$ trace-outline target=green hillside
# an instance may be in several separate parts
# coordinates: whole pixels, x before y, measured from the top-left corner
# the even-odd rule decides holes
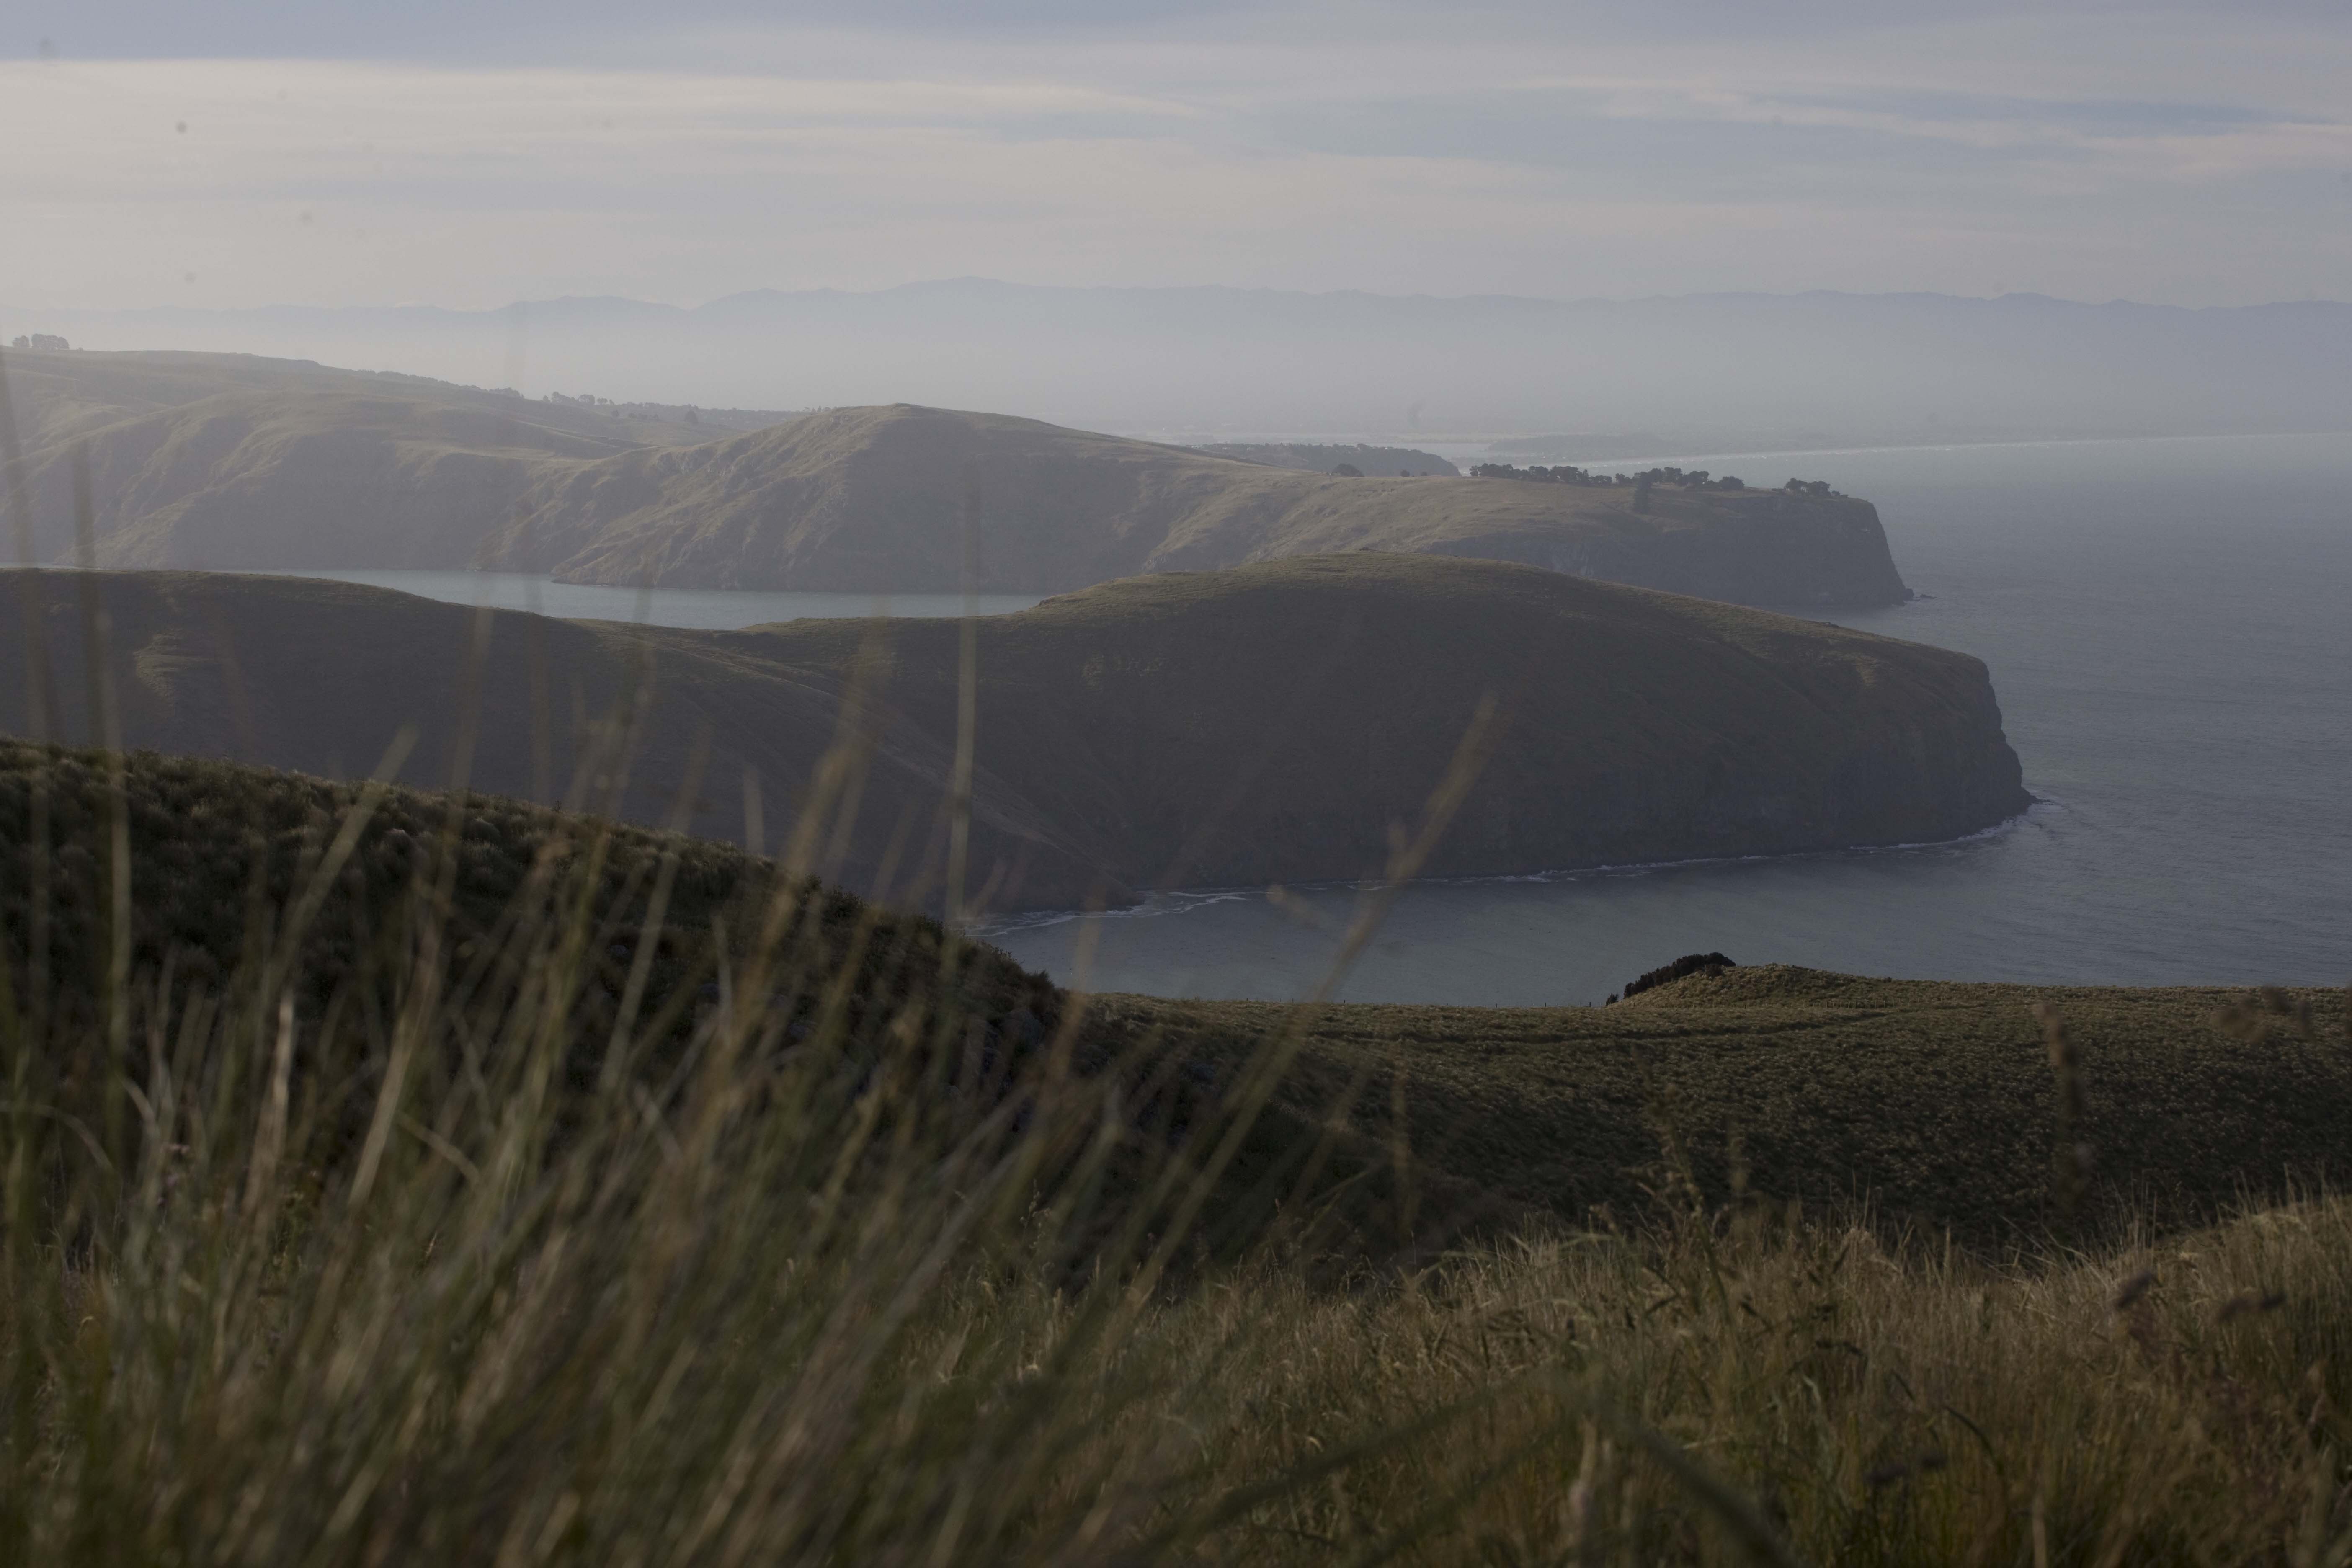
[[[1418,824],[1482,709],[1491,706],[1466,795],[1423,870],[1459,876],[1946,838],[1997,823],[2027,803],[1982,664],[1964,656],[1787,617],[1490,562],[1360,553],[1132,579],[977,622],[978,716],[969,887],[992,909],[1070,908],[1151,888],[1346,879],[1382,874],[1397,831]],[[410,780],[445,781],[464,754],[480,788],[544,801],[580,787],[640,823],[680,819],[705,836],[775,843],[804,812],[837,741],[855,731],[856,791],[827,795],[823,872],[860,891],[929,903],[940,896],[949,837],[943,807],[958,741],[959,623],[813,621],[719,634],[488,614],[352,584],[206,574],[34,574],[0,581],[0,646],[22,647],[28,595],[58,684],[56,734],[88,738],[81,593],[105,609],[123,736],[129,743],[348,777],[366,773],[405,723],[422,735]],[[0,685],[0,730],[33,733],[22,687]],[[479,712],[470,754],[457,744],[469,707]]]
[[[1442,477],[1342,479],[1006,416],[899,405],[825,410],[732,436],[682,422],[686,410],[536,401],[425,380],[228,355],[16,352],[7,356],[9,384],[24,439],[36,549],[43,562],[73,560],[72,451],[88,453],[97,562],[105,566],[274,570],[499,566],[583,582],[686,587],[903,592],[954,591],[963,584],[969,539],[977,586],[985,592],[1055,593],[1150,571],[1211,569],[1306,553],[1370,549],[1509,560],[1601,579],[1759,605],[1885,605],[1906,596],[1873,507],[1846,496],[1659,489],[1637,508],[1633,491]]]
[[[708,587],[951,592],[962,582],[966,520],[972,523],[976,585],[989,592],[1058,592],[1141,573],[1215,569],[1275,558],[1349,550],[1426,552],[1515,561],[1581,575],[1754,605],[1889,604],[1906,597],[1874,508],[1847,497],[1659,489],[1640,515],[1631,489],[1589,489],[1451,478],[1352,479],[1295,471],[1007,416],[898,405],[834,410],[706,447],[638,452],[547,478],[491,552],[499,563],[582,581]]]
[[[2207,988],[2053,987],[1863,978],[1775,964],[1685,979],[1612,1006],[1510,1010],[1334,1004],[1307,1016],[1298,1068],[1279,1098],[1291,1114],[1315,1121],[1344,1102],[1345,1148],[1361,1161],[1402,1142],[1440,1176],[1444,1194],[1477,1194],[1485,1226],[1523,1224],[1531,1215],[1589,1225],[1601,1207],[1630,1224],[1681,1183],[1681,1161],[1706,1202],[1801,1200],[1820,1214],[1872,1205],[1883,1220],[1988,1243],[2021,1240],[2064,1218],[2053,1180],[2058,1090],[2038,1004],[2054,1005],[2074,1047],[2084,1109],[2066,1141],[2084,1146],[2086,1162],[2072,1228],[2086,1233],[2129,1221],[2189,1224],[2242,1198],[2277,1197],[2343,1173],[2343,1131],[2352,1121],[2346,993]],[[1299,1019],[1283,1005],[1098,997],[1104,1025],[1161,1037],[1220,1064],[1237,1063]]]

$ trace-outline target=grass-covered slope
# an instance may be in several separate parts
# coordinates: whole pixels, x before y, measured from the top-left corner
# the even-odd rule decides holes
[[[1853,499],[1756,492],[1654,492],[1647,514],[1635,514],[1633,491],[1451,478],[1354,479],[1301,472],[1012,417],[898,405],[833,410],[707,447],[639,452],[549,478],[499,542],[499,561],[583,581],[709,587],[876,591],[952,591],[962,580],[967,519],[973,525],[977,584],[990,592],[1057,592],[1149,571],[1216,568],[1340,549],[1423,552],[1515,560],[1562,571],[1749,604],[1885,604],[1906,597],[1874,508]]]
[[[1915,985],[1769,969],[1673,982],[1627,1005],[1556,1013],[1209,1008],[1064,996],[1009,963],[732,853],[490,799],[383,795],[221,763],[0,749],[0,1560],[66,1566],[300,1562],[1347,1563],[1381,1554],[1422,1563],[2334,1563],[2351,1543],[2352,1227],[2342,1202],[2308,1202],[2186,1234],[2167,1225],[2331,1155],[2345,1101],[2345,1017],[2329,997],[2280,994],[2202,1023],[2218,993],[2060,992],[2084,1104],[2060,1137],[2024,987]],[[2048,1153],[2093,1184],[2066,1249],[2049,1247]],[[1899,1247],[1840,1207],[1790,1213],[1786,1196],[1875,1196],[1882,1219],[1923,1222]],[[2152,1171],[2137,1235],[2085,1237]],[[1939,1224],[2023,1249],[1945,1246]]]
[[[682,420],[683,409],[541,401],[415,376],[350,371],[299,362],[212,353],[9,351],[5,384],[25,456],[40,558],[67,561],[74,549],[72,455],[79,447],[88,461],[98,558],[105,565],[273,568],[456,567],[472,564],[487,533],[510,520],[529,489],[544,474],[645,447],[709,441],[722,431]]]
[[[1942,839],[1995,824],[2028,804],[1983,665],[1969,657],[1761,612],[1485,561],[1361,552],[1128,579],[980,622],[980,768],[1083,840],[1124,887],[1248,884],[1379,875],[1400,828],[1417,826],[1484,702],[1496,714],[1472,784],[1423,871],[1457,875]],[[890,708],[907,733],[935,734],[952,722],[958,626],[909,621],[893,628]],[[797,668],[845,668],[860,633],[844,623],[802,622],[767,630],[772,658]]]
[[[588,984],[607,1010],[577,1020],[584,1038],[608,1028],[659,884],[665,936],[649,972],[648,1016],[698,987],[716,996],[714,921],[742,943],[781,892],[803,893],[817,987],[846,980],[860,1006],[883,1006],[937,978],[944,934],[931,920],[871,909],[730,845],[650,831],[485,794],[462,797],[394,786],[363,809],[362,786],[217,760],[131,752],[121,767],[120,819],[127,847],[128,977],[142,994],[162,984],[214,994],[258,979],[260,957],[280,940],[339,831],[353,821],[356,834],[340,872],[315,882],[319,903],[297,951],[281,955],[281,968],[306,1029],[343,993],[406,970],[426,925],[458,985],[479,987],[520,911],[538,900],[541,917],[583,922]],[[118,812],[114,769],[103,753],[0,742],[0,958],[6,959],[9,1007],[38,994],[55,999],[57,1029],[92,1028],[110,984],[113,848]],[[963,943],[959,993],[984,1016],[1055,1011],[1054,988],[992,948]]]
[[[1484,1009],[1340,1004],[1313,1014],[1282,1103],[1310,1119],[1341,1100],[1359,1152],[1393,1146],[1402,1104],[1404,1144],[1458,1192],[1482,1194],[1490,1225],[1539,1213],[1582,1224],[1602,1205],[1625,1222],[1681,1180],[1681,1160],[1708,1202],[1727,1201],[1737,1190],[1841,1213],[1866,1201],[1886,1220],[1996,1242],[2069,1221],[2079,1235],[2133,1219],[2178,1224],[2250,1197],[2344,1178],[2345,1134],[2352,1126],[2352,1055],[2343,992],[2254,993],[2246,988],[2055,987],[1870,979],[1778,965],[1683,979],[1610,1007]],[[1238,1062],[1296,1019],[1276,1005],[1110,997],[1094,1003],[1108,1026],[1164,1035],[1215,1062]],[[2054,1006],[2071,1044],[2081,1108],[2061,1140],[2058,1084],[2041,1004]],[[2070,1216],[2053,1162],[2065,1143],[2081,1146],[2082,1183]]]
[[[88,455],[97,561],[103,565],[230,569],[512,567],[580,581],[688,587],[907,592],[955,590],[964,580],[969,518],[978,584],[986,591],[1055,593],[1148,571],[1212,568],[1325,551],[1367,549],[1478,555],[1748,604],[1885,604],[1906,596],[1873,508],[1845,497],[1658,489],[1637,515],[1632,491],[1442,477],[1343,479],[1005,416],[900,405],[826,410],[730,436],[677,409],[537,401],[425,380],[229,355],[16,352],[6,359],[41,560],[74,558],[73,451]]]
[[[1386,870],[1398,828],[1416,828],[1482,707],[1492,706],[1467,794],[1423,871],[1471,874],[1944,838],[1997,823],[2026,803],[1982,664],[1966,657],[1800,620],[1495,563],[1360,552],[1118,583],[977,624],[979,700],[969,886],[995,909],[1064,908],[1152,887],[1360,878]],[[472,710],[471,782],[495,792],[547,801],[602,776],[625,816],[744,841],[758,824],[768,844],[802,812],[845,735],[856,787],[829,795],[824,871],[858,890],[928,902],[940,896],[948,843],[943,809],[958,742],[959,623],[805,621],[740,633],[703,633],[477,612],[358,585],[232,574],[37,573],[0,578],[0,646],[22,647],[28,595],[58,681],[57,735],[88,740],[82,594],[103,608],[123,740],[134,746],[229,757],[337,776],[365,775],[405,723],[420,727],[411,781],[451,779]],[[0,685],[0,729],[33,733],[21,684]]]
[[[862,892],[921,905],[939,902],[954,735],[895,734],[884,747],[855,747],[834,775],[826,761],[858,735],[851,676],[784,668],[753,638],[478,611],[381,589],[299,578],[200,573],[0,574],[0,647],[25,649],[24,609],[34,605],[57,696],[48,734],[87,744],[93,737],[89,683],[84,679],[84,588],[107,622],[102,637],[121,740],[131,747],[238,760],[335,778],[367,777],[406,728],[417,738],[399,777],[431,787],[462,775],[477,789],[527,800],[588,802],[641,825],[680,823],[707,837],[781,848],[789,827],[813,808],[826,823],[815,840],[816,870]],[[1075,906],[1097,880],[1093,861],[1019,796],[991,789],[976,808],[971,859],[1052,903]],[[0,732],[36,734],[19,679],[0,684]]]

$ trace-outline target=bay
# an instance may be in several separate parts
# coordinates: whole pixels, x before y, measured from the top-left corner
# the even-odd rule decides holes
[[[542,614],[564,618],[613,620],[707,630],[727,630],[799,618],[845,618],[878,616],[940,617],[963,615],[966,602],[959,594],[909,594],[889,595],[737,590],[646,589],[563,583],[529,574],[464,570],[299,570],[279,574],[383,587],[450,603]],[[1039,602],[1036,595],[982,595],[976,598],[978,613],[988,615],[1015,612]]]

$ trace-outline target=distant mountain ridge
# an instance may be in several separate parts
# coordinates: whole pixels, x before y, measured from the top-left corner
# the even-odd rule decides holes
[[[770,408],[908,402],[994,408],[1093,428],[1187,430],[1202,440],[1321,430],[1423,444],[1419,432],[1654,431],[1672,452],[2041,437],[2352,429],[2352,381],[2338,369],[2352,351],[2352,305],[2326,300],[2200,309],[2010,295],[1990,300],[1925,294],[1726,294],[1623,300],[1410,297],[1216,288],[1051,288],[964,278],[876,290],[750,290],[689,308],[612,298],[560,299],[484,311],[428,307],[94,312],[0,308],[0,336],[50,330],[95,347],[240,350],[392,368],[485,385],[507,381],[520,361],[531,385],[674,405],[724,403]]]

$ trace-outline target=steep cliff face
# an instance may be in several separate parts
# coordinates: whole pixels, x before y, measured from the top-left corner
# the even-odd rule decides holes
[[[1982,664],[1969,658],[1814,623],[1501,563],[1362,552],[1119,581],[978,624],[979,714],[970,885],[997,909],[1066,908],[1154,888],[1359,878],[1383,872],[1397,828],[1415,826],[1482,706],[1496,714],[1473,785],[1423,873],[1472,876],[1701,856],[1756,854],[1946,838],[1997,823],[2028,804]],[[575,777],[607,779],[625,816],[667,822],[702,758],[684,820],[709,837],[748,836],[753,800],[774,846],[811,810],[828,870],[854,890],[934,902],[944,868],[961,628],[953,621],[802,622],[738,633],[703,633],[489,615],[351,584],[190,574],[100,574],[94,582],[112,628],[113,686],[130,743],[343,775],[366,773],[405,723],[422,731],[411,780],[446,779],[468,708],[480,713],[470,777],[483,790],[547,800]],[[88,706],[76,576],[0,574],[0,646],[22,647],[29,600],[59,693],[50,732],[77,738]],[[0,730],[31,732],[22,684],[0,682]],[[817,785],[829,755],[852,763],[857,787],[835,795]],[[626,767],[598,756],[599,737],[631,736]]]

